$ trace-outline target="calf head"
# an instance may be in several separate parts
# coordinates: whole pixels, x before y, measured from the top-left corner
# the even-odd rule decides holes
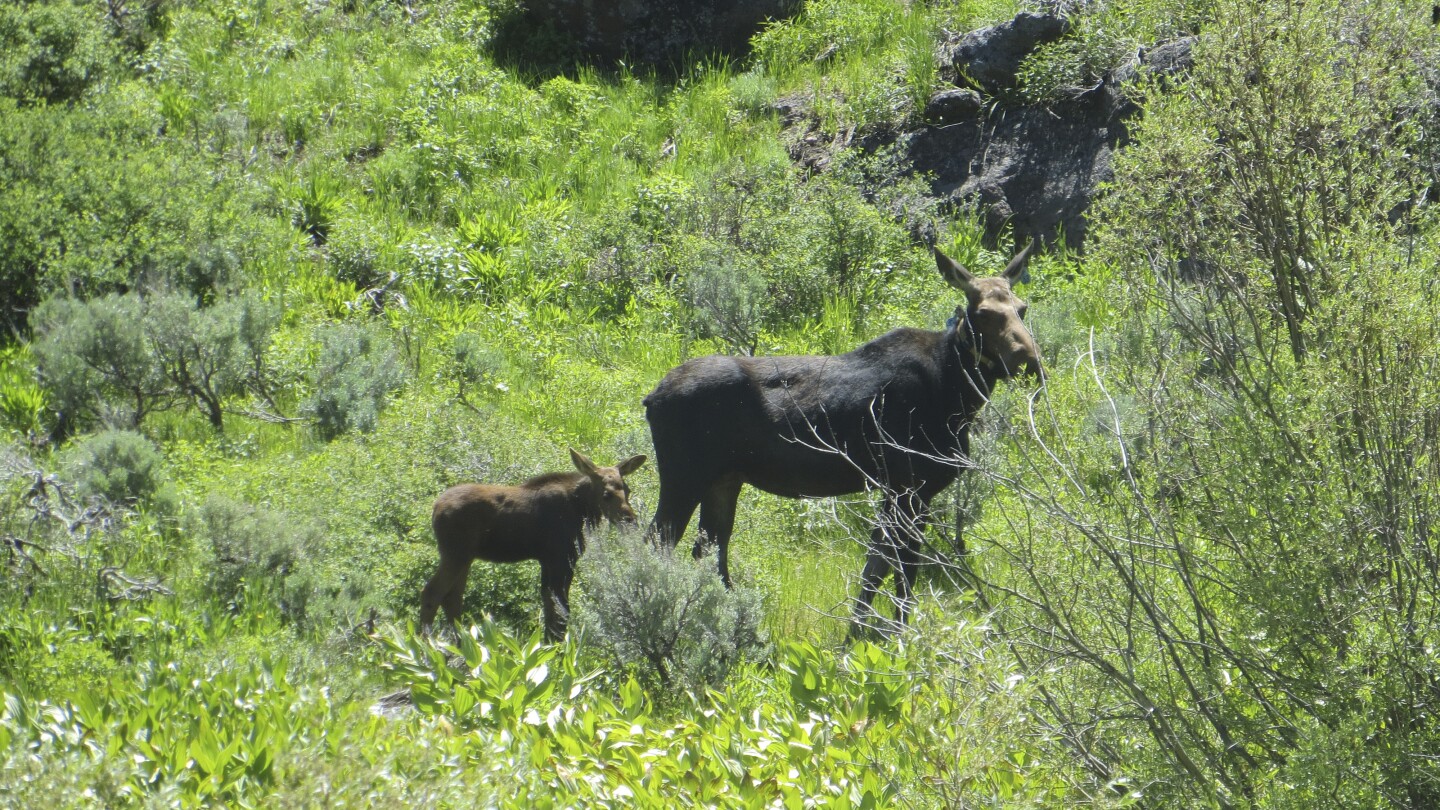
[[[601,467],[586,456],[571,449],[570,454],[575,467],[592,481],[592,492],[597,501],[592,505],[600,515],[614,524],[635,524],[637,516],[628,499],[629,488],[623,478],[640,467],[646,460],[646,455],[637,455],[623,461],[613,467]]]
[[[1022,252],[1014,257],[1000,275],[991,277],[976,277],[963,266],[940,251],[937,246],[934,250],[939,271],[948,283],[965,293],[968,303],[962,308],[957,308],[956,315],[962,325],[968,321],[978,358],[982,366],[997,379],[1005,379],[1023,372],[1039,376],[1042,372],[1038,348],[1023,321],[1027,308],[1027,304],[1014,294],[1012,286],[1022,280],[1027,262],[1037,243],[1033,240]]]

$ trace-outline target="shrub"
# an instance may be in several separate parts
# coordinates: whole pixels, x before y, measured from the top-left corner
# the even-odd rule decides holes
[[[301,563],[316,544],[316,533],[313,528],[286,515],[241,502],[222,495],[211,495],[203,501],[188,519],[188,530],[198,539],[207,544],[213,556],[208,567],[207,585],[222,602],[233,603],[242,598],[247,586],[266,587],[278,598],[281,614],[291,620],[303,619],[311,596],[310,581],[300,570]]]
[[[130,428],[138,426],[146,414],[169,406],[171,400],[170,389],[153,358],[144,333],[142,303],[132,295],[112,295],[86,302],[66,298],[52,299],[42,303],[33,314],[36,337],[34,348],[41,383],[49,392],[59,417],[55,437],[58,441],[75,428],[93,419]]]
[[[262,256],[272,263],[284,260],[296,241],[294,231],[256,206],[259,186],[216,171],[200,150],[175,148],[171,139],[156,137],[167,121],[152,89],[136,81],[90,96],[83,106],[22,106],[0,95],[0,187],[5,189],[5,206],[0,209],[0,318],[9,328],[23,328],[30,311],[42,298],[64,294],[84,298],[169,284],[206,300]]]
[[[1181,80],[1140,82],[1145,115],[1116,163],[1116,180],[1094,219],[1105,224],[1087,246],[1086,265],[1116,278],[1115,353],[1078,353],[1072,379],[1049,386],[1047,416],[1032,420],[1033,437],[1061,451],[1017,461],[1006,495],[1026,499],[1025,530],[1008,535],[996,577],[1016,598],[1006,603],[1004,630],[1028,672],[1069,671],[1038,700],[1041,715],[1085,751],[1106,751],[1096,776],[1125,772],[1147,786],[1147,802],[1253,804],[1262,790],[1278,806],[1434,806],[1437,782],[1423,755],[1440,741],[1440,727],[1415,701],[1436,682],[1434,617],[1440,614],[1432,527],[1440,513],[1436,474],[1436,414],[1437,323],[1429,292],[1435,258],[1434,223],[1407,219],[1428,185],[1413,110],[1430,105],[1435,42],[1426,16],[1377,2],[1284,4],[1226,0],[1194,44],[1195,67]],[[1106,719],[1077,721],[1076,706],[1115,706]]]
[[[773,73],[781,74],[803,68],[817,61],[864,51],[882,45],[897,20],[899,5],[879,0],[866,0],[862,2],[843,2],[837,0],[807,3],[802,16],[773,24],[757,37],[752,44],[756,60]]]
[[[452,350],[455,363],[455,374],[458,398],[463,402],[474,407],[469,398],[468,389],[482,385],[504,367],[504,356],[501,351],[488,345],[474,332],[464,332],[455,337]]]
[[[350,282],[360,289],[377,287],[384,283],[388,272],[395,272],[397,250],[390,243],[390,238],[381,227],[367,217],[351,216],[336,219],[327,234],[326,247],[329,267],[336,278]]]
[[[57,439],[95,419],[125,427],[137,427],[147,414],[187,400],[200,408],[217,431],[223,427],[223,400],[249,390],[268,397],[272,376],[264,357],[280,312],[251,293],[232,297],[203,309],[186,293],[158,293],[143,301],[136,294],[111,295],[85,302],[64,298],[46,301],[33,314],[37,335],[34,350],[41,380],[58,412]]]
[[[578,600],[577,622],[587,643],[593,643],[621,667],[637,667],[665,687],[676,685],[717,685],[739,661],[762,652],[767,645],[761,626],[761,598],[759,592],[742,586],[728,590],[715,572],[713,559],[690,560],[655,551],[637,532],[610,531],[592,536],[579,566],[584,587]]]
[[[1079,35],[1044,44],[1035,49],[1022,63],[1018,76],[1018,94],[1027,101],[1034,103],[1048,103],[1080,95],[1094,88],[1107,73],[1136,51],[1135,42],[1124,40],[1103,29],[1091,30],[1087,27]]]
[[[306,177],[281,185],[278,190],[284,207],[290,214],[291,223],[298,229],[306,234],[316,246],[325,245],[332,229],[344,208],[343,185],[328,174],[313,170]]]
[[[210,308],[200,309],[192,297],[181,293],[164,293],[148,298],[145,308],[145,329],[156,362],[178,397],[190,400],[202,410],[216,431],[223,429],[223,403],[226,398],[241,393],[252,380],[262,390],[265,386],[264,353],[277,320],[275,312],[251,295],[230,298]]]
[[[390,393],[403,384],[404,372],[395,348],[364,327],[347,324],[329,328],[322,337],[323,345],[312,379],[314,391],[305,408],[316,419],[318,429],[323,437],[330,440],[352,429],[368,433],[374,430]]]
[[[125,430],[108,430],[89,437],[76,444],[68,453],[66,465],[80,492],[84,494],[102,497],[111,502],[127,504],[149,499],[163,503],[172,499],[162,467],[162,459],[156,446],[141,434]]]
[[[0,429],[16,431],[23,435],[34,435],[41,432],[45,414],[50,407],[45,391],[35,381],[33,371],[33,354],[29,345],[19,344],[0,350]]]
[[[77,2],[21,2],[0,7],[0,93],[28,103],[54,103],[74,101],[104,76],[113,58],[104,31],[85,6]]]
[[[691,328],[701,337],[721,338],[735,350],[745,354],[753,354],[757,345],[763,306],[766,299],[766,283],[758,270],[745,261],[747,257],[723,246],[698,240],[681,247],[690,255],[681,261],[692,268],[683,274],[688,299],[693,308]]]

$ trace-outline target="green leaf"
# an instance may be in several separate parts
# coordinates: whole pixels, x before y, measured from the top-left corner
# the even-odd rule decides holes
[[[219,738],[210,726],[208,720],[202,719],[201,727],[199,732],[191,743],[189,750],[190,756],[206,775],[215,773],[222,762],[222,751]]]
[[[478,702],[473,692],[465,686],[458,686],[450,700],[450,713],[458,720],[468,713]]]
[[[628,718],[637,718],[644,713],[645,703],[645,698],[643,689],[636,679],[632,675],[620,688],[621,705],[622,713]]]

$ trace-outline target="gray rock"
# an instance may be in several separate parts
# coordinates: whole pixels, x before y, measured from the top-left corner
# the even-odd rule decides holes
[[[863,133],[854,140],[818,138],[812,98],[795,96],[775,104],[785,123],[791,158],[812,171],[825,171],[836,151],[851,145],[868,151],[893,147],[914,173],[929,178],[931,194],[956,207],[975,207],[982,213],[988,243],[994,245],[1006,232],[1023,241],[1034,235],[1048,242],[1062,235],[1070,247],[1082,247],[1088,228],[1086,213],[1101,184],[1113,178],[1113,154],[1129,140],[1126,120],[1140,111],[1123,87],[1142,73],[1178,77],[1191,67],[1194,38],[1176,40],[1134,53],[1090,90],[1042,105],[1023,104],[1012,94],[1000,92],[1015,86],[1015,73],[1026,55],[1040,44],[1060,38],[1069,30],[1069,22],[1053,16],[1023,13],[1010,22],[957,37],[940,49],[941,76],[963,84],[967,77],[991,98],[972,88],[942,90],[931,97],[923,113],[926,125],[914,131]]]
[[[1185,73],[1193,64],[1193,48],[1196,37],[1186,37],[1151,47],[1131,56],[1127,61],[1113,70],[1106,83],[1117,90],[1142,74],[1151,74],[1165,76],[1175,76]]]
[[[895,142],[916,172],[932,177],[932,193],[955,205],[979,207],[983,215],[989,242],[1008,229],[1020,240],[1034,235],[1049,240],[1062,234],[1069,246],[1082,247],[1088,227],[1085,215],[1100,185],[1113,177],[1113,154],[1128,141],[1127,119],[1140,111],[1123,86],[1143,72],[1176,78],[1190,69],[1195,38],[1187,37],[1143,50],[1112,70],[1096,87],[1077,96],[1043,105],[1022,105],[1003,95],[987,108],[974,91],[960,90],[937,93],[926,107],[926,122],[939,125],[899,135]],[[1014,75],[1025,55],[1041,43],[1063,36],[1069,26],[1064,20],[1040,15],[1020,15],[1012,22],[962,36],[941,53],[954,56],[953,66],[968,65],[967,73],[995,91],[1014,86]]]
[[[938,125],[945,125],[971,120],[980,115],[984,107],[984,99],[978,92],[968,89],[951,89],[938,92],[928,102],[924,112],[924,117],[927,122]]]
[[[1145,51],[1143,58],[1143,64],[1148,71],[1168,76],[1172,76],[1189,70],[1193,64],[1193,47],[1197,39],[1193,36],[1183,38],[1158,45]]]
[[[1127,138],[1126,128],[1108,93],[1094,93],[1054,106],[998,107],[971,120],[942,127],[930,127],[901,135],[896,144],[915,172],[931,176],[933,194],[959,207],[978,207],[983,214],[987,237],[992,243],[1008,227],[1018,239],[1034,235],[1050,241],[1062,233],[1072,247],[1082,244],[1087,227],[1084,215],[1099,184],[1111,178],[1113,153]]]
[[[969,33],[941,49],[942,76],[956,83],[972,83],[984,92],[994,95],[1014,87],[1021,62],[1039,45],[1059,39],[1069,31],[1070,23],[1064,18],[1046,14],[1027,12],[1019,14],[1011,21]]]

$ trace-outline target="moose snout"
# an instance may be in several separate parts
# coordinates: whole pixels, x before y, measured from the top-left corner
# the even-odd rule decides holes
[[[1043,367],[1039,360],[1035,359],[1025,365],[1025,374],[1036,378],[1037,382],[1043,385],[1046,379],[1046,375]]]
[[[1005,352],[1005,366],[1011,376],[1025,375],[1037,377],[1042,383],[1045,377],[1039,354],[1038,348],[1027,333],[1021,333],[1012,333],[1009,337],[1009,351]]]

